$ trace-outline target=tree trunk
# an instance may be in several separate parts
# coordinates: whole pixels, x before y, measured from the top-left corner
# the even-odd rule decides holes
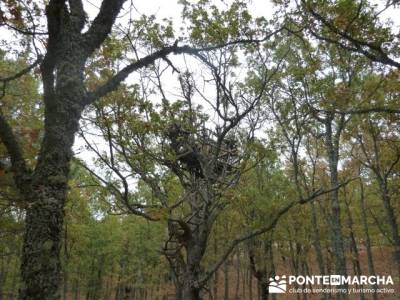
[[[80,290],[80,283],[78,277],[75,281],[74,294],[74,300],[78,300],[80,297],[79,288]]]
[[[37,169],[30,189],[27,197],[29,205],[26,212],[24,239],[23,244],[21,268],[22,282],[20,293],[20,299],[32,299],[43,300],[60,298],[61,268],[60,253],[64,219],[64,206],[66,198],[69,169],[69,163],[72,157],[72,147],[81,109],[75,113],[62,115],[55,113],[50,119],[56,118],[58,125],[48,129],[43,141],[45,145],[40,156]],[[66,105],[64,103],[59,109]]]
[[[375,275],[375,268],[374,266],[372,253],[370,237],[369,233],[368,222],[366,212],[364,193],[364,186],[361,179],[360,180],[360,202],[361,220],[364,232],[365,238],[365,245],[367,254],[368,266],[369,274],[370,276]],[[375,283],[373,287],[375,291],[373,294],[373,299],[376,300],[378,299],[376,291],[378,287]]]
[[[10,291],[13,296],[12,298],[10,296],[10,299],[15,298],[17,297],[18,291],[17,285],[18,279],[18,268],[20,263],[18,258],[19,258],[21,253],[19,249],[18,249],[15,260],[14,266],[14,270],[11,283]]]
[[[218,300],[218,290],[219,274],[219,270],[217,270],[214,275],[213,290],[213,299]],[[217,257],[218,251],[218,241],[216,237],[214,240],[214,253],[215,257]]]
[[[246,287],[248,283],[248,274],[247,276],[248,271],[246,266],[245,265],[241,268],[242,274],[242,279],[243,277],[242,284],[242,299],[244,300],[248,299],[246,297]],[[244,257],[246,254],[247,253],[244,253]]]
[[[378,174],[377,175],[378,181],[383,202],[388,222],[391,229],[392,240],[394,247],[394,259],[397,265],[397,271],[400,276],[400,237],[399,230],[395,213],[393,207],[391,203],[391,198],[388,191],[387,180]]]
[[[186,284],[183,290],[183,299],[186,300],[201,300],[200,293],[200,289],[198,288],[196,288],[189,284]]]
[[[269,295],[268,292],[268,282],[267,278],[263,276],[259,280],[258,278],[259,294],[259,299],[262,300],[268,300]]]
[[[312,214],[311,218],[311,222],[313,229],[313,244],[316,254],[317,261],[320,274],[323,275],[325,274],[324,260],[320,241],[320,235],[317,217],[317,214],[314,202],[311,202],[311,210]]]
[[[65,187],[56,188],[47,186],[41,186],[32,192],[36,199],[32,205],[27,209],[21,269],[22,273],[22,283],[20,293],[20,299],[51,300],[60,298],[61,267],[60,256],[61,239],[63,227],[64,213]]]
[[[83,86],[83,73],[84,59],[81,55],[81,45],[77,45],[77,39],[73,36],[66,36],[64,40],[58,41],[60,47],[64,47],[57,58],[57,75],[54,79],[55,65],[50,54],[46,56],[41,66],[44,87],[45,117],[44,135],[39,154],[37,165],[29,185],[20,187],[21,192],[27,201],[28,205],[26,212],[25,227],[21,267],[22,282],[20,292],[20,300],[49,300],[60,299],[61,295],[60,287],[62,283],[60,253],[64,219],[64,206],[66,199],[70,162],[72,158],[72,149],[75,134],[78,130],[79,122],[84,105],[82,101],[86,92]]]
[[[224,300],[229,300],[229,262],[227,259],[224,264]]]
[[[65,262],[63,268],[64,269],[63,272],[64,276],[63,277],[63,284],[64,282],[63,289],[63,299],[66,300],[67,300],[69,285],[68,266],[69,260],[68,241],[68,229],[67,224],[65,224],[64,233],[64,252]]]
[[[249,274],[248,284],[249,288],[249,300],[253,300],[253,275],[250,269]]]
[[[4,298],[4,288],[7,281],[8,275],[11,271],[10,267],[13,255],[9,256],[11,257],[3,256],[1,260],[0,279],[0,300],[3,300]],[[5,258],[7,258],[7,262],[5,264]]]
[[[339,192],[337,188],[330,193],[331,217],[331,238],[335,261],[335,270],[336,274],[346,276],[347,272],[345,255],[343,237],[341,223],[341,213],[339,199]],[[344,115],[338,123],[335,134],[333,132],[333,124],[334,114],[329,113],[326,118],[325,122],[326,136],[326,149],[329,163],[330,179],[330,187],[335,188],[339,185],[338,172],[339,152],[340,134],[344,124]],[[340,300],[348,299],[347,294],[337,293],[337,299]],[[348,288],[344,284],[341,288]]]
[[[352,255],[352,260],[354,272],[355,275],[360,276],[362,275],[361,264],[360,265],[359,253],[354,233],[353,224],[353,219],[350,211],[350,207],[347,198],[346,188],[344,188],[344,201],[346,205],[347,219],[347,224],[349,229],[350,237],[350,243]],[[360,293],[360,299],[362,300],[366,299],[364,293]],[[359,288],[363,288],[363,285],[360,285]]]
[[[237,255],[236,270],[236,279],[235,296],[235,300],[239,300],[240,299],[239,295],[240,281],[240,266],[241,268],[240,259],[240,251],[237,251]]]
[[[297,243],[295,243],[295,247],[294,247],[292,242],[290,239],[289,243],[290,257],[292,273],[293,274],[296,276],[300,275],[299,274],[299,257],[300,251],[301,249],[299,244]],[[299,300],[300,300],[300,294],[298,293],[296,293],[296,299]],[[297,282],[294,283],[295,289],[299,288]],[[295,250],[296,247],[296,252]]]

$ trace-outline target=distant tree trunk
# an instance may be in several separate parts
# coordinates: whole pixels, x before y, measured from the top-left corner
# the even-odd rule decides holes
[[[120,300],[120,281],[121,277],[119,273],[118,278],[118,279],[116,287],[115,296],[115,300]]]
[[[249,273],[248,287],[249,285],[249,300],[253,300],[253,275],[251,271]]]
[[[104,296],[104,300],[112,299],[111,298],[111,297],[113,286],[113,280],[115,267],[114,262],[111,267],[110,275],[107,279],[106,284]]]
[[[236,272],[236,279],[235,296],[235,300],[239,300],[240,299],[239,297],[240,279],[240,266],[241,268],[240,259],[240,250],[237,251]]]
[[[336,189],[330,193],[331,217],[331,237],[333,253],[335,258],[335,268],[336,274],[345,276],[347,272],[343,238],[341,220],[341,213],[339,199],[339,193],[338,189]],[[333,121],[336,114],[329,112],[324,120],[326,149],[328,158],[330,175],[330,187],[334,188],[339,185],[338,172],[339,152],[340,136],[345,122],[344,115],[340,116],[335,133],[333,127]],[[348,299],[347,294],[341,293],[337,293],[337,299],[340,300]],[[347,285],[343,285],[342,288],[347,288]]]
[[[68,283],[69,277],[68,279],[68,274],[67,270],[64,270],[63,283],[64,281],[63,290],[63,299],[66,300],[68,296],[68,292],[69,286],[68,288]]]
[[[214,300],[218,300],[218,287],[219,275],[219,271],[217,270],[214,275],[213,293],[213,296]],[[215,237],[214,242],[214,254],[217,258],[218,248],[218,241]]]
[[[224,300],[229,300],[229,260],[226,260],[224,264]]]
[[[246,288],[248,285],[248,270],[246,265],[245,265],[241,268],[242,274],[242,279],[243,277],[242,284],[242,299],[245,300],[247,299],[246,295]],[[244,253],[244,257],[246,257],[246,253]]]
[[[359,253],[356,240],[355,237],[353,227],[353,219],[351,214],[349,205],[347,197],[347,192],[346,187],[343,188],[344,194],[344,201],[346,206],[347,218],[347,224],[350,234],[350,244],[352,256],[352,260],[354,272],[355,275],[360,276],[362,275],[361,264],[360,265]],[[362,300],[366,299],[364,293],[360,293],[360,299]],[[363,284],[358,287],[363,288]]]
[[[274,260],[274,253],[273,242],[271,241],[269,253],[270,268],[270,272],[268,273],[271,275],[266,277],[270,277],[275,276],[276,272]],[[276,294],[272,294],[271,296],[272,300],[276,300]],[[266,282],[268,282],[268,279],[270,278],[266,278]],[[268,291],[268,286],[267,289]]]
[[[306,258],[305,260],[304,258],[303,265],[303,274],[305,274],[309,276],[313,275],[311,273],[310,275],[310,270],[309,265]],[[306,296],[309,294],[305,293],[304,292],[305,298],[305,299],[309,298]],[[310,284],[309,284],[308,288],[312,289],[312,285]],[[307,287],[306,285],[305,287]]]
[[[91,260],[91,263],[90,270],[88,273],[88,278],[89,278],[87,287],[86,292],[86,300],[91,300],[94,292],[95,284],[95,276],[96,266],[95,261],[96,257],[94,255]]]
[[[274,275],[274,269],[273,256],[272,252],[273,250],[272,245],[272,241],[268,240],[262,242],[263,248],[262,247],[263,253],[263,262],[258,266],[257,266],[255,253],[253,248],[249,246],[249,255],[250,267],[252,274],[257,280],[258,294],[258,298],[262,300],[267,300],[269,297],[269,277]]]
[[[21,254],[21,251],[19,247],[18,247],[14,262],[13,271],[10,288],[10,291],[12,295],[13,296],[9,298],[12,299],[16,299],[18,295],[18,289],[17,284],[19,281],[19,266],[20,262],[19,258]]]
[[[308,266],[305,258],[303,258],[301,264],[301,274],[307,275],[311,275],[308,272]],[[308,299],[307,295],[309,294],[305,293],[302,293],[303,299],[303,300],[307,300]],[[307,288],[307,284],[305,282],[302,287],[303,289]],[[306,250],[303,252],[308,253],[308,251]]]
[[[334,272],[332,265],[334,260],[332,252],[329,247],[328,244],[325,248],[326,254],[327,252],[326,259],[326,264],[325,262],[326,268],[326,274],[334,274],[331,272]]]
[[[103,273],[105,258],[104,256],[101,256],[99,259],[97,267],[97,274],[96,274],[92,296],[92,299],[95,300],[100,299],[102,293],[103,279]]]
[[[320,275],[325,275],[326,273],[325,272],[324,259],[321,245],[320,240],[321,239],[320,234],[316,208],[314,203],[312,200],[311,205],[311,223],[312,227],[313,245],[314,249],[316,253],[316,257],[319,270]],[[327,299],[327,295],[328,294],[325,293],[321,294],[320,299],[323,300]]]
[[[376,274],[375,271],[371,246],[371,241],[370,239],[368,223],[366,211],[364,193],[364,187],[361,177],[360,180],[360,196],[359,200],[360,205],[361,217],[362,226],[364,231],[365,239],[365,244],[367,255],[368,265],[369,275],[371,276]],[[376,291],[378,287],[374,283],[373,287],[375,291],[373,294],[373,299],[376,300],[378,299]]]
[[[80,286],[80,282],[78,278],[76,280],[75,278],[74,289],[74,300],[78,300],[80,297],[79,292]]]
[[[293,247],[293,243],[291,239],[289,242],[290,257],[292,272],[295,276],[299,275],[299,257],[300,251],[301,249],[299,244],[295,242]],[[300,300],[300,294],[298,293],[296,293],[296,299],[299,300]],[[295,284],[294,283],[296,289],[299,287],[296,281]]]
[[[317,214],[314,202],[311,202],[311,224],[313,228],[313,244],[316,254],[317,261],[320,274],[323,275],[325,274],[324,260],[320,241],[321,237],[320,236],[319,227],[317,218]]]
[[[0,300],[4,299],[4,294],[3,296],[4,290],[4,288],[8,277],[12,270],[11,271],[10,264],[11,264],[13,255],[10,255],[10,257],[4,256],[1,259],[0,278]],[[4,258],[6,257],[7,259]]]
[[[63,269],[63,299],[65,300],[67,299],[68,291],[68,279],[69,281],[68,272],[69,253],[68,248],[68,229],[67,224],[65,224],[64,233],[64,253],[65,261]]]
[[[269,299],[268,284],[268,278],[266,277],[264,277],[260,284],[261,290],[261,299],[263,300],[267,300]]]
[[[391,229],[392,240],[394,247],[394,259],[397,265],[397,271],[400,276],[400,239],[399,230],[398,226],[395,212],[391,202],[391,198],[389,193],[387,179],[382,177],[378,172],[377,177],[381,194],[381,196],[386,214],[387,220]]]

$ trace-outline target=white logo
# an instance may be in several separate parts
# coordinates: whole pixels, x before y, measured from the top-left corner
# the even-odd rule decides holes
[[[276,276],[269,278],[268,287],[268,292],[272,294],[282,294],[287,292],[292,293],[324,293],[326,289],[322,286],[328,286],[338,288],[337,290],[343,290],[349,293],[360,293],[356,288],[342,288],[339,286],[348,285],[348,286],[355,285],[393,285],[394,283],[391,276],[364,276],[366,275],[356,276],[330,275],[320,275],[304,276],[300,275],[296,276],[290,275],[287,276],[284,275],[280,276]],[[288,291],[288,287],[292,286],[294,283],[298,286],[305,285],[317,285],[320,287],[301,289],[303,288],[295,288],[291,287]],[[388,289],[386,288],[379,292],[394,293],[394,289]]]
[[[341,285],[342,283],[342,276],[340,275],[330,275],[330,285],[332,286],[337,285]]]
[[[287,288],[286,276],[284,275],[280,277],[278,276],[273,277],[275,278],[269,278],[269,282],[268,289],[269,293],[285,293]]]

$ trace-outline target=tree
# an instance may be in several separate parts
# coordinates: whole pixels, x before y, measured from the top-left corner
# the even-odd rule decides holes
[[[230,65],[235,64],[235,53],[226,53],[218,51],[199,58],[206,63],[212,77],[216,104],[200,92],[199,85],[188,71],[179,76],[182,101],[170,101],[164,98],[160,108],[155,107],[148,101],[138,99],[137,108],[124,99],[122,104],[118,96],[98,107],[96,114],[98,118],[93,122],[98,126],[109,146],[105,155],[94,147],[87,141],[88,146],[96,153],[100,162],[113,172],[118,180],[113,186],[112,190],[131,213],[142,215],[152,220],[166,219],[168,230],[168,237],[163,250],[175,275],[178,297],[185,299],[199,299],[202,290],[213,272],[203,271],[201,264],[215,220],[227,204],[225,195],[236,183],[241,173],[246,156],[240,144],[246,145],[246,141],[251,135],[251,129],[243,128],[243,138],[238,132],[244,121],[256,108],[275,68],[270,71],[263,69],[263,88],[256,93],[238,84],[229,84]],[[136,176],[150,188],[158,202],[148,203],[131,202],[131,192],[127,183],[127,176]],[[195,106],[195,94],[199,95],[213,107],[218,115],[218,125],[211,127],[208,123],[208,116]],[[110,181],[103,178],[101,181],[110,186]],[[143,93],[134,92],[136,97]],[[161,93],[163,88],[159,86]]]

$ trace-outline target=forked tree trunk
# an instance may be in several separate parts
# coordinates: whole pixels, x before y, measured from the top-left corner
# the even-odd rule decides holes
[[[84,97],[83,78],[83,58],[74,43],[73,37],[68,37],[71,39],[58,41],[67,48],[58,58],[57,69],[57,76],[54,87],[44,84],[45,118],[45,132],[40,151],[36,168],[32,176],[32,181],[28,186],[20,188],[27,201],[28,205],[26,212],[25,229],[21,264],[22,282],[20,293],[20,300],[49,300],[60,299],[61,273],[60,251],[63,233],[64,217],[64,206],[66,199],[69,170],[75,133],[77,132],[81,113],[84,107],[81,102]],[[51,77],[50,82],[54,80],[53,75],[54,68],[51,61],[55,57],[46,57],[41,67],[42,77]]]
[[[71,99],[79,99],[80,92],[67,85],[59,91],[64,95],[58,99],[51,99],[56,105],[46,110],[46,132],[38,163],[29,192],[24,191],[29,204],[26,214],[24,239],[21,264],[22,282],[20,293],[20,299],[54,300],[60,298],[61,268],[60,253],[64,220],[64,205],[66,200],[69,165],[72,155],[71,149],[74,141],[74,136],[77,131],[80,114],[83,108],[78,106],[72,107]],[[64,91],[66,87],[69,91]]]

